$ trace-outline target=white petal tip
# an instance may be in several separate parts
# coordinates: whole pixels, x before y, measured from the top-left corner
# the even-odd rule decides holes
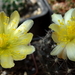
[[[50,55],[54,55],[53,56],[56,54],[52,51],[51,50]]]
[[[34,22],[34,21],[30,19],[28,20],[27,20],[24,22],[32,24],[33,26]]]
[[[32,54],[35,50],[35,47],[33,46],[32,45],[33,51],[32,49]]]
[[[26,31],[29,31],[33,25],[34,23],[34,21],[32,20],[26,20],[26,21],[22,23],[22,25]]]

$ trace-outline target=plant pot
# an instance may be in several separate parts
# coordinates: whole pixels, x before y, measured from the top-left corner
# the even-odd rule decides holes
[[[41,14],[30,17],[31,18],[23,19],[24,20],[20,21],[20,24],[26,20],[28,19],[32,19],[34,22],[34,24],[30,31],[31,32],[34,34],[34,37],[40,36],[40,37],[45,35],[46,34],[46,30],[48,30],[48,27],[51,23],[51,16],[50,16],[48,8],[45,3],[44,0],[37,0],[37,3],[39,7],[40,7],[42,12],[41,13]]]
[[[52,15],[53,13],[52,9],[47,0],[44,0],[44,2],[47,7],[49,11],[49,14]]]

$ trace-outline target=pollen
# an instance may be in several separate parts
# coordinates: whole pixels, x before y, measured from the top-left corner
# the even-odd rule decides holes
[[[64,20],[62,18],[62,21],[58,20],[58,21],[60,25],[60,26],[65,24],[63,22]]]
[[[15,30],[17,29],[13,29],[11,30]]]
[[[4,24],[4,25],[8,25],[5,21]]]
[[[75,37],[75,21],[72,21],[68,20],[68,24],[66,25],[65,26],[65,27],[60,26],[61,30],[59,33],[60,33],[58,40],[64,42],[68,42],[74,39]]]
[[[69,23],[68,21],[69,25],[67,25],[67,34],[71,34],[75,35],[75,22],[73,21],[69,21]]]
[[[12,21],[12,23],[16,24],[16,21]]]
[[[5,34],[3,33],[3,34],[0,34],[0,47],[1,49],[7,49],[7,48],[10,48],[14,46],[14,40],[17,41],[18,37],[12,37],[11,39],[9,34]],[[10,42],[11,41],[11,43]],[[11,44],[12,43],[12,44]]]
[[[60,20],[57,21],[60,22]]]

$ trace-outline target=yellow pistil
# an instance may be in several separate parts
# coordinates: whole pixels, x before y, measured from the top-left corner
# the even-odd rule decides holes
[[[8,39],[8,35],[4,34],[0,34],[0,47],[2,47],[2,48],[7,45],[7,42],[9,38]]]
[[[72,21],[68,20],[68,24],[64,26],[64,25],[62,21],[58,20],[58,22],[61,24],[59,26],[61,30],[59,31],[59,35],[58,40],[62,42],[68,42],[74,39],[75,37],[75,21]],[[74,18],[75,18],[75,17],[71,17]],[[63,25],[63,26],[62,27],[62,25]]]
[[[68,37],[70,38],[68,39],[72,39],[75,38],[75,21],[69,21],[69,25],[67,25],[67,29],[66,29]]]
[[[62,21],[58,20],[58,21],[60,25],[60,26],[65,24],[63,22],[64,20],[62,18]]]
[[[4,25],[8,25],[5,21],[4,24]]]
[[[17,29],[13,29],[11,30],[15,30]]]

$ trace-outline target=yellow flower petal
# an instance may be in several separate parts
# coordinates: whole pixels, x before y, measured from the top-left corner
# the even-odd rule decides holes
[[[19,46],[19,45],[28,45],[31,41],[33,37],[33,34],[32,33],[23,34],[18,37],[18,36],[15,35],[15,36],[11,36],[10,39],[7,41],[10,42],[10,44],[12,44],[13,46]],[[15,43],[15,42],[17,42]],[[11,41],[11,42],[10,41]]]
[[[5,32],[5,28],[8,24],[9,19],[4,12],[0,12],[0,33],[4,33]]]
[[[8,54],[2,54],[1,57],[1,64],[3,68],[10,68],[14,66],[13,58]]]
[[[65,13],[64,18],[65,24],[67,24],[69,20],[70,22],[72,15],[72,13],[75,9],[71,9],[69,10]]]
[[[60,22],[63,21],[62,15],[60,14],[55,14],[55,12],[52,16],[52,21],[58,25],[60,25]]]
[[[33,20],[27,20],[24,22],[15,30],[14,35],[17,35],[18,36],[24,33],[27,33],[29,31],[33,24],[34,23]]]
[[[61,26],[54,24],[52,24],[48,27],[50,28],[56,32],[59,33],[60,27]]]
[[[32,46],[26,46],[20,45],[22,46],[18,46],[11,50],[11,54],[14,60],[23,60],[25,57],[26,59],[26,57],[28,54],[32,54],[35,50],[36,49]]]
[[[16,29],[17,28],[20,18],[19,13],[16,11],[14,11],[11,15],[10,17],[9,24],[7,28],[7,32],[13,32],[15,28]]]
[[[35,50],[34,46],[25,46],[26,51],[24,52],[27,54],[32,54]]]
[[[50,54],[53,55],[57,55],[61,53],[65,46],[65,43],[61,43],[55,47],[51,52]]]
[[[75,61],[75,43],[70,42],[72,43],[67,44],[66,48],[67,54],[67,56],[70,60]]]
[[[60,41],[58,36],[60,36],[55,32],[52,33],[52,38],[54,42],[58,43],[62,42]]]
[[[28,45],[31,41],[33,37],[33,34],[32,33],[29,33],[25,34],[22,38],[22,34],[17,43],[17,44],[21,44]]]
[[[72,13],[72,17],[71,20],[75,21],[75,8]]]
[[[57,56],[58,58],[67,59],[67,57],[66,50],[64,48]]]

